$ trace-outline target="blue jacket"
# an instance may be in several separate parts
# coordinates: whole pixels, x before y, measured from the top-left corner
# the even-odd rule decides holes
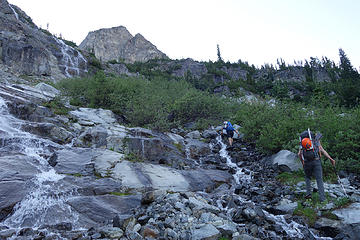
[[[227,125],[226,129],[225,127],[226,131],[234,131],[235,130],[230,122],[228,122]]]

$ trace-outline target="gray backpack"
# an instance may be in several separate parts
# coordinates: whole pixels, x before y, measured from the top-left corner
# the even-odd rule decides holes
[[[319,149],[320,143],[319,141],[322,136],[321,133],[317,133],[316,135],[309,129],[301,133],[299,138],[300,140],[300,148],[302,152],[303,157],[307,160],[311,160],[320,159]]]

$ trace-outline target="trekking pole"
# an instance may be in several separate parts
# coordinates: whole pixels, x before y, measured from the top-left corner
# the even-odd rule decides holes
[[[340,183],[346,197],[348,198],[348,196],[342,183],[338,174],[337,173],[336,168],[333,164],[334,171],[338,179],[339,184]]]

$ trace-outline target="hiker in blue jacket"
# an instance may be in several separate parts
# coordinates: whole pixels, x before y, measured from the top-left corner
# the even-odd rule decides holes
[[[223,134],[223,130],[225,129],[226,130],[226,134],[228,138],[229,144],[231,147],[233,143],[233,139],[234,131],[238,134],[240,133],[235,129],[234,128],[230,122],[225,120],[224,125],[222,129],[221,134]]]

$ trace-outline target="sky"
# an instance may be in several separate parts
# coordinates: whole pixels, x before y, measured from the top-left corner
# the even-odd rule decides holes
[[[321,58],[325,56],[339,64],[339,48],[343,49],[354,67],[359,71],[360,67],[360,1],[356,0],[184,0],[60,0],[8,0],[8,2],[19,7],[29,15],[37,26],[47,29],[52,33],[79,44],[83,41],[89,32],[104,28],[120,26],[126,27],[133,36],[139,33],[152,43],[161,51],[172,59],[190,58],[200,61],[217,61],[217,45],[219,45],[221,56],[224,61],[236,62],[240,59],[258,67],[264,64],[275,64],[280,57],[288,64],[314,57]]]

